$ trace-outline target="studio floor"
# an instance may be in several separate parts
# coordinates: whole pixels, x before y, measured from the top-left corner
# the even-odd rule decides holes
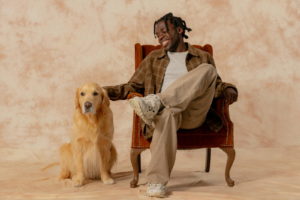
[[[231,177],[235,182],[235,186],[231,188],[227,186],[224,177],[224,172],[226,160],[226,156],[220,149],[212,149],[212,158],[210,173],[204,173],[205,155],[205,149],[189,151],[178,151],[176,163],[168,186],[168,199],[178,199],[233,200],[237,199],[248,200],[260,199],[285,200],[300,199],[300,147],[286,147],[284,148],[266,148],[248,149],[236,148],[236,159],[231,171]],[[133,176],[128,152],[128,160],[119,161],[113,171],[113,177],[116,183],[113,185],[103,185],[101,181],[84,180],[84,187],[73,188],[70,180],[58,180],[57,175],[59,171],[59,166],[54,166],[44,171],[40,170],[53,162],[59,161],[56,151],[18,149],[6,149],[2,148],[0,151],[1,155],[0,160],[0,199],[106,199],[104,200],[113,199],[131,200],[138,199],[154,199],[144,195],[146,191],[147,187],[145,176],[145,170],[150,159],[150,155],[149,151],[142,153],[142,171],[137,188],[130,188],[129,183]]]

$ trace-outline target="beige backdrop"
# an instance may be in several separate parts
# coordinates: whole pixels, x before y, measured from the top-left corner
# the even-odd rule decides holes
[[[71,128],[74,108],[74,97],[76,88],[87,82],[96,82],[103,86],[120,84],[128,81],[134,71],[134,43],[158,44],[153,34],[153,22],[168,12],[181,17],[192,30],[187,41],[192,44],[211,44],[214,49],[214,56],[218,71],[223,80],[235,84],[239,90],[239,101],[230,107],[231,117],[235,125],[235,147],[249,149],[264,148],[287,148],[300,146],[299,122],[300,112],[300,74],[299,70],[300,56],[300,1],[284,0],[133,0],[80,0],[14,0],[8,1],[0,0],[0,149],[42,150],[51,150],[55,154],[62,143],[68,142]],[[114,115],[115,133],[114,141],[117,145],[120,163],[129,163],[129,153],[131,142],[132,110],[126,101],[111,102]]]

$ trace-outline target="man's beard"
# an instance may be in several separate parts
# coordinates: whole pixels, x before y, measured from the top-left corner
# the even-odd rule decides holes
[[[173,52],[174,50],[175,52],[179,44],[180,40],[178,36],[177,35],[175,42],[174,40],[174,44],[173,42],[172,44],[168,51]]]

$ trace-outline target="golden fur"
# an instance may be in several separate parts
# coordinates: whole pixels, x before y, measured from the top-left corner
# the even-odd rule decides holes
[[[117,152],[112,142],[114,130],[113,123],[113,115],[109,106],[110,104],[109,98],[105,90],[96,83],[87,83],[77,89],[75,100],[76,107],[74,115],[74,121],[71,133],[71,142],[63,144],[60,149],[61,167],[61,171],[59,175],[60,179],[72,178],[74,187],[82,186],[83,181],[85,178],[98,179],[102,179],[103,184],[113,184],[114,180],[110,176],[112,168],[117,158]],[[88,103],[91,107],[88,109]]]

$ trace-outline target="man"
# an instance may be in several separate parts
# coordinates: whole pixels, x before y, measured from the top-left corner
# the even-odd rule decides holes
[[[230,105],[237,100],[237,90],[235,86],[231,84],[223,82],[217,73],[213,59],[210,54],[195,48],[189,44],[184,42],[184,38],[189,38],[185,35],[185,31],[192,31],[180,17],[176,17],[170,13],[157,20],[154,24],[154,33],[163,48],[151,52],[142,62],[128,83],[115,86],[109,86],[105,87],[111,100],[126,99],[128,94],[132,92],[137,92],[145,95],[143,98],[135,97],[129,101],[129,103],[142,120],[143,135],[147,139],[152,137],[152,142],[150,148],[152,156],[148,167],[146,173],[148,183],[147,196],[160,197],[166,197],[166,184],[168,183],[175,160],[177,148],[177,138],[176,133],[179,128],[188,129],[194,129],[206,122],[212,130],[216,132],[222,128],[222,123],[215,123],[216,117],[209,119],[208,115],[213,98],[224,97]]]

